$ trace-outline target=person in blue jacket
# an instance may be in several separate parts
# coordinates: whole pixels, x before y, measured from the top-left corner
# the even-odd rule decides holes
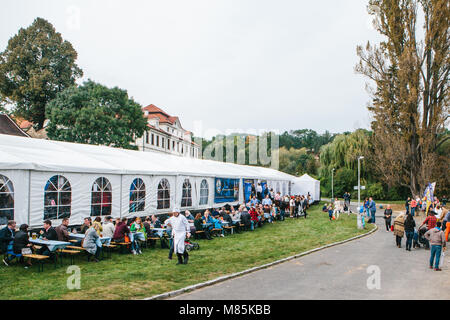
[[[369,198],[369,203],[368,207],[370,211],[371,217],[371,223],[375,224],[376,205],[376,204],[372,197]]]

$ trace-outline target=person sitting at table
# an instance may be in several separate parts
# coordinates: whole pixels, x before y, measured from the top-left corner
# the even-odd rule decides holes
[[[216,209],[213,208],[212,211],[212,213],[208,210],[209,215],[213,217],[217,217],[220,216],[220,212]]]
[[[127,220],[129,220],[125,217],[123,218],[122,218],[120,222],[117,223],[113,237],[114,242],[119,243],[123,243],[125,242],[125,238],[130,232],[130,231],[127,225]]]
[[[232,226],[233,224],[233,220],[230,214],[230,211],[225,211],[223,215],[223,220],[229,223],[229,226]]]
[[[162,228],[161,222],[160,222],[159,218],[158,218],[154,215],[152,215],[151,218],[151,225],[155,228]]]
[[[111,216],[107,216],[106,218],[105,216],[105,220],[103,224],[103,237],[113,238],[115,229],[114,223],[112,222],[112,218]]]
[[[55,230],[52,226],[52,224],[51,220],[45,220],[44,223],[44,229],[40,230],[41,237],[43,240],[47,240],[56,241],[59,239]],[[53,260],[55,256],[48,247],[47,245],[43,244],[41,248],[36,252],[38,253],[36,254],[49,256]]]
[[[99,227],[98,224],[93,224],[90,228],[86,230],[85,235],[83,242],[82,247],[85,248],[88,253],[89,254],[94,257],[93,261],[95,262],[99,262],[99,258],[102,250],[102,247],[97,246],[97,240],[99,239],[98,230]]]
[[[146,237],[148,238],[152,236],[153,234],[151,223],[151,220],[149,216],[147,216],[144,220],[143,224],[145,229]]]
[[[93,224],[93,226],[96,226],[97,233],[100,237],[101,233],[102,235],[103,229],[101,222],[101,217],[99,216],[97,216],[94,221]]]
[[[237,211],[232,211],[230,215],[232,219],[232,220],[237,221],[233,223],[238,224],[239,224],[241,213],[243,211],[244,205],[243,205],[239,206],[239,207]]]
[[[13,252],[16,254],[22,254],[22,249],[23,249],[28,247],[31,251],[32,245],[29,241],[28,229],[28,225],[26,224],[22,224],[19,229],[19,232],[16,233],[14,238],[13,247]],[[27,258],[26,262],[25,263],[25,268],[31,267],[32,266],[31,262],[31,258]]]
[[[142,254],[138,240],[139,241],[143,241],[145,242],[147,238],[147,234],[143,223],[140,217],[137,217],[133,223],[130,228],[131,233],[133,233],[132,250],[133,254]]]
[[[222,221],[220,217],[214,218],[215,217],[211,217],[211,219],[213,226],[214,229],[220,230],[219,236],[224,237],[224,229],[223,229],[221,221]],[[217,233],[216,234],[217,236]]]
[[[213,223],[214,225],[214,218],[210,215],[210,211],[209,210],[205,210],[202,219],[203,219],[203,223],[204,225],[208,223],[211,225],[207,226],[204,226],[204,229],[208,229],[209,233],[214,228]]]
[[[201,214],[202,213],[197,213],[194,220],[194,226],[196,231],[204,231],[204,232],[206,239],[211,240],[210,230],[209,232],[208,228],[203,228],[203,218]]]
[[[57,237],[58,241],[68,242],[69,240],[68,225],[69,227],[69,218],[63,218],[61,225],[55,228],[56,234],[57,232]]]
[[[189,223],[193,223],[195,218],[193,216],[189,210],[186,210],[185,212],[185,216]]]
[[[271,212],[270,206],[269,205],[265,205],[263,208],[263,215],[266,222],[273,223],[273,218]]]
[[[244,208],[240,214],[240,220],[242,224],[243,224],[246,229],[250,228],[251,230],[255,229],[253,227],[253,222],[251,221],[251,217],[248,210],[245,209],[244,211]]]
[[[185,216],[187,220],[190,225],[190,232],[191,234],[195,233],[195,228],[192,224],[194,223],[194,219],[195,219],[189,210],[186,210],[185,212]]]
[[[5,258],[3,259],[3,263],[7,266],[9,266],[9,262],[10,262],[16,257],[14,256],[7,256],[6,253],[8,251],[8,247],[12,245],[15,236],[15,232],[16,222],[12,220],[8,220],[7,226],[0,230],[0,246],[1,252],[5,254]]]
[[[84,217],[84,223],[81,227],[80,233],[85,234],[85,233],[91,226],[91,219],[90,217],[86,217],[85,219]]]

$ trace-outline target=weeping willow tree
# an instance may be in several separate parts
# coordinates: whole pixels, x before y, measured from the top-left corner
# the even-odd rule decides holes
[[[332,143],[322,146],[320,154],[320,175],[327,178],[330,174],[332,169],[346,168],[352,170],[357,170],[357,160],[358,156],[363,156],[368,157],[371,151],[370,140],[370,132],[363,129],[359,129],[348,135],[343,134],[336,136]]]
[[[413,195],[421,194],[427,182],[435,181],[443,175],[448,176],[450,157],[438,155],[438,148],[450,138],[448,134],[444,134],[449,116],[450,32],[449,34],[450,4],[449,0],[369,0],[368,12],[373,16],[375,29],[385,38],[377,45],[357,46],[357,53],[360,59],[355,71],[369,78],[369,90],[372,100],[368,107],[374,119],[372,123],[374,154],[373,152],[374,167],[385,184],[408,187]],[[424,21],[423,25],[418,25],[418,20],[422,16]]]

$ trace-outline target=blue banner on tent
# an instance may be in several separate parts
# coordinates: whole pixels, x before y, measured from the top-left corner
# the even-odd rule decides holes
[[[239,200],[239,179],[221,178],[215,178],[215,203],[234,202]]]
[[[254,180],[250,179],[243,179],[244,195],[244,202],[246,203],[250,200],[252,192],[252,185],[254,182]]]

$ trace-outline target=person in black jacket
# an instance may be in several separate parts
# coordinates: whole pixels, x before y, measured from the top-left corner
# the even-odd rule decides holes
[[[411,214],[407,214],[407,216],[404,223],[404,228],[406,236],[406,249],[407,251],[411,251],[412,241],[413,240],[415,225],[416,227],[415,221]]]
[[[51,226],[52,222],[49,220],[45,220],[44,223],[44,229],[40,231],[41,236],[43,240],[50,240],[57,241],[58,239],[56,230]],[[47,246],[43,244],[42,248],[37,251],[38,254],[43,255],[52,256],[51,252]]]
[[[245,210],[241,212],[241,223],[244,224],[245,228],[250,228],[251,226],[251,217],[247,210]]]
[[[0,246],[1,252],[5,254],[5,258],[3,259],[3,263],[7,266],[8,266],[10,261],[11,261],[16,257],[12,256],[11,257],[6,254],[8,250],[8,247],[10,244],[11,246],[15,236],[15,232],[16,222],[11,220],[10,220],[5,228],[1,229],[0,232]]]
[[[391,206],[389,205],[387,205],[387,207],[384,212],[384,216],[386,229],[386,232],[389,232],[391,228],[392,212]]]
[[[13,244],[13,250],[15,254],[20,254],[22,253],[22,249],[26,248],[30,248],[31,250],[32,245],[29,241],[28,230],[28,225],[26,224],[22,224],[19,229],[19,231],[15,236]],[[25,264],[26,268],[31,266],[31,258],[28,258]]]

